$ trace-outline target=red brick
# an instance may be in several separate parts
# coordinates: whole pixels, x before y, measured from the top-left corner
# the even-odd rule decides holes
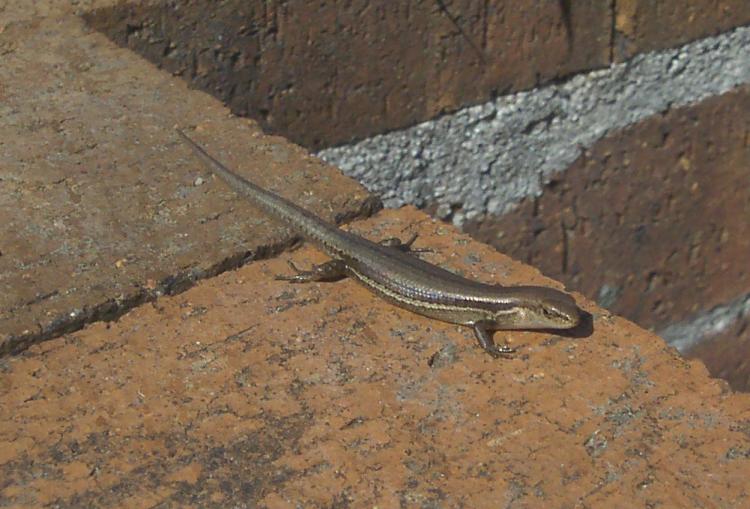
[[[616,9],[613,56],[616,61],[626,60],[639,53],[673,47],[701,38],[717,34],[750,23],[750,3],[745,0],[619,0],[614,3]]]
[[[91,25],[169,71],[178,74],[225,102],[235,113],[255,118],[269,131],[282,134],[297,143],[314,148],[342,143],[410,125],[469,104],[481,103],[497,95],[534,86],[582,70],[608,65],[612,14],[606,1],[532,2],[465,0],[427,0],[387,3],[358,0],[353,2],[309,1],[278,2],[235,0],[221,3],[190,2],[178,11],[169,3],[122,3],[95,11],[86,16]]]

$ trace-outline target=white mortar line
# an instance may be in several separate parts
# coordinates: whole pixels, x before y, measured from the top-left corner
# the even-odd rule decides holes
[[[570,166],[583,151],[607,134],[669,109],[692,104],[750,82],[750,27],[742,27],[715,37],[707,38],[670,50],[639,55],[627,62],[573,77],[568,81],[506,96],[401,130],[369,138],[354,144],[322,150],[318,155],[382,196],[386,206],[438,204],[438,215],[460,225],[468,219],[507,212],[524,197],[541,195],[544,180]]]
[[[750,316],[750,294],[742,296],[727,304],[719,306],[711,310],[699,315],[688,321],[671,325],[658,333],[668,343],[673,346],[681,353],[685,353],[701,342],[712,338],[724,332],[741,320]]]

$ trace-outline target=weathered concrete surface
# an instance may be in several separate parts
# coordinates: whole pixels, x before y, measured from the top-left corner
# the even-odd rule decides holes
[[[510,214],[472,225],[469,229],[479,239],[494,245],[500,250],[541,269],[545,273],[597,300],[600,304],[645,326],[660,329],[729,302],[750,291],[750,189],[748,173],[750,166],[750,86],[651,118],[601,140],[581,157],[559,178],[547,184],[541,197],[526,200]]]
[[[656,337],[581,300],[582,306],[593,314],[593,335],[576,338],[529,332],[497,333],[520,349],[515,360],[493,360],[477,347],[469,330],[423,318],[383,302],[352,281],[292,286],[271,276],[289,270],[283,259],[253,263],[198,284],[186,292],[134,310],[113,324],[96,323],[82,331],[38,345],[19,356],[3,360],[0,376],[0,498],[4,505],[127,506],[360,507],[460,507],[543,506],[547,507],[748,506],[750,465],[750,396],[729,394],[725,383],[709,379],[702,363],[686,361]],[[554,284],[532,269],[502,256],[409,208],[353,226],[373,238],[419,232],[421,243],[437,250],[428,259],[489,282]],[[294,254],[294,261],[302,266],[325,258],[307,247]]]
[[[277,251],[289,240],[288,232],[269,222],[224,187],[203,185],[208,174],[174,135],[173,125],[202,126],[197,136],[213,140],[209,149],[229,164],[330,219],[370,213],[378,203],[360,187],[286,140],[264,136],[253,121],[231,118],[217,101],[199,92],[188,93],[186,85],[91,30],[63,2],[12,3],[0,12],[0,190],[0,315],[0,354],[18,350],[33,341],[48,338],[96,319],[111,318],[158,295],[178,291],[201,279],[268,252]]]

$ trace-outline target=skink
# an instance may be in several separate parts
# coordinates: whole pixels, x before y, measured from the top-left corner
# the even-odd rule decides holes
[[[515,351],[506,345],[496,346],[492,339],[492,331],[502,329],[568,329],[576,326],[580,320],[580,314],[573,298],[567,294],[551,288],[532,286],[498,286],[470,280],[431,264],[405,251],[412,241],[402,244],[391,239],[379,244],[340,229],[285,199],[250,182],[223,165],[181,131],[176,131],[211,171],[222,179],[236,192],[273,217],[286,223],[305,238],[319,247],[333,259],[306,272],[298,270],[294,276],[280,278],[295,282],[318,281],[331,281],[346,276],[352,277],[381,297],[401,307],[431,318],[472,327],[481,347],[495,358],[507,356]]]

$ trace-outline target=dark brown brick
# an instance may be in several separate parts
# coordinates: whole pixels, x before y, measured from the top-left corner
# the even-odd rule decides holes
[[[664,1],[642,0],[619,0],[614,3],[616,10],[613,55],[615,60],[620,61],[625,60],[639,53],[677,46],[695,39],[718,34],[729,29],[750,23],[750,3],[746,0],[668,0]]]
[[[610,55],[611,14],[608,3],[593,1],[557,1],[531,2],[463,0],[427,0],[386,3],[360,0],[346,3],[296,1],[278,2],[234,0],[226,2],[192,2],[177,11],[171,3],[123,3],[88,14],[89,23],[115,40],[218,97],[236,113],[256,118],[269,131],[280,133],[303,146],[314,148],[338,144],[418,122],[469,104],[483,102],[496,95],[527,88],[582,70],[607,65]]]
[[[702,103],[654,117],[600,141],[564,173],[547,185],[541,198],[524,201],[512,214],[469,226],[471,231],[480,239],[534,266],[643,326],[660,328],[729,301],[750,290],[750,183],[747,170],[750,166],[750,90],[749,86]]]

